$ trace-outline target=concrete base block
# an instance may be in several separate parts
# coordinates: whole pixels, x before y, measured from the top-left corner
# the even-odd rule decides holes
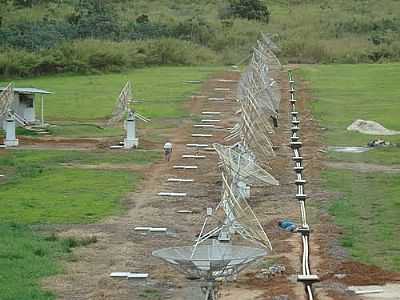
[[[135,139],[124,139],[124,148],[126,149],[137,148],[139,143],[139,139],[137,138]]]
[[[15,147],[19,145],[19,140],[17,139],[13,140],[4,140],[4,145],[7,147]]]

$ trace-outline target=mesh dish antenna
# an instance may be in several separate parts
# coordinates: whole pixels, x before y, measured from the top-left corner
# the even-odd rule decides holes
[[[111,117],[107,122],[107,126],[113,126],[117,123],[121,122],[124,118],[126,114],[131,112],[130,105],[130,104],[134,102],[133,95],[132,82],[128,81],[123,88],[120,93],[118,97]],[[150,122],[151,121],[147,118],[141,115],[137,112],[133,111],[135,117],[136,117],[142,121],[146,122]]]
[[[242,155],[228,154],[222,145],[214,145],[218,154],[223,157],[219,165],[222,166],[222,182],[223,180],[222,191],[223,189],[221,200],[216,210],[223,209],[225,218],[223,224],[207,231],[205,229],[208,222],[209,216],[206,217],[199,236],[196,241],[194,248],[201,244],[215,235],[219,235],[219,239],[229,241],[231,234],[238,233],[241,237],[254,243],[264,248],[272,250],[272,246],[268,237],[255,214],[247,202],[246,197],[241,191],[238,184],[250,182],[267,182],[275,185],[279,184],[273,177],[253,163],[254,157],[248,153]],[[244,162],[239,161],[242,157]]]
[[[266,42],[259,41],[258,47],[254,49],[250,64],[242,75],[238,87],[238,95],[237,100],[240,104],[240,109],[241,117],[238,125],[234,126],[231,132],[226,138],[227,141],[232,141],[238,138],[243,146],[252,152],[259,155],[259,159],[267,161],[275,155],[270,136],[274,131],[273,127],[271,123],[272,121],[276,127],[277,125],[278,112],[281,99],[279,83],[271,77],[269,53],[271,51],[265,45]]]
[[[223,279],[236,275],[244,269],[259,259],[267,255],[267,251],[264,249],[219,243],[218,241],[213,241],[209,244],[203,244],[196,247],[192,246],[176,247],[162,249],[154,251],[152,255],[161,259],[167,262],[189,278],[201,280],[202,284],[201,289],[205,300],[217,300],[217,287],[216,280]]]
[[[275,52],[280,52],[281,50],[272,39],[270,34],[265,33],[261,33],[262,39],[262,41],[270,51]]]
[[[255,162],[255,158],[252,153],[246,152],[240,144],[236,144],[232,146],[226,146],[214,143],[213,146],[216,150],[219,157],[220,163],[225,175],[229,179],[234,180],[241,181],[249,185],[260,184],[279,185],[279,182],[270,174],[262,168]]]
[[[11,108],[11,106],[14,100],[14,85],[13,83],[9,83],[6,88],[1,92],[0,97],[0,118],[2,118],[5,116],[9,115]]]
[[[225,138],[228,142],[238,138],[242,145],[253,152],[261,155],[263,160],[268,161],[270,158],[275,156],[272,143],[269,135],[274,132],[272,127],[268,120],[268,115],[264,114],[261,109],[257,108],[256,98],[249,94],[245,101],[240,100],[241,110],[241,117],[237,126],[234,126],[230,134]]]
[[[232,181],[230,183],[222,172],[223,186],[223,195],[219,207],[222,207],[226,215],[225,223],[231,232],[236,232],[243,238],[259,245],[267,249],[273,250],[269,239],[257,217],[249,205],[245,198],[241,197],[240,193],[235,192]]]

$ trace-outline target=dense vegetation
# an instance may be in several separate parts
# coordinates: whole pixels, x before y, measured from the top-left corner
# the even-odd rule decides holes
[[[394,61],[400,59],[400,17],[394,13],[400,10],[400,2],[393,0],[374,1],[350,0],[335,1],[319,0],[262,1],[258,0],[205,0],[200,3],[186,0],[172,1],[120,0],[116,1],[94,0],[83,1],[73,0],[0,0],[2,7],[0,14],[0,73],[3,77],[26,76],[64,72],[88,73],[110,71],[151,65],[212,63],[216,61],[226,63],[237,63],[246,57],[261,32],[269,32],[281,47],[281,59],[293,62],[318,63],[349,63]]]

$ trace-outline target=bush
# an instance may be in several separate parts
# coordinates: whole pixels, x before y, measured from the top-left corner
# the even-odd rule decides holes
[[[35,53],[30,53],[23,50],[5,49],[0,52],[0,76],[4,78],[17,77],[24,77],[38,75],[61,73],[67,72],[88,74],[89,73],[112,72],[119,72],[131,68],[155,65],[185,65],[208,64],[214,63],[218,61],[218,55],[213,51],[190,42],[171,38],[164,38],[160,39],[131,42],[117,42],[94,40],[89,40],[77,41],[70,43],[64,43],[52,49],[43,50]]]
[[[21,50],[17,50],[11,49],[13,50],[5,50],[0,52],[0,74],[5,77],[12,77],[16,76],[19,77],[23,77],[28,76],[32,74],[32,70],[39,64],[40,58],[36,54]]]
[[[36,22],[20,22],[16,24],[0,28],[0,47],[9,47],[26,49],[32,51],[51,48],[65,41],[76,38],[78,34],[76,27],[66,22],[48,22],[44,21]]]
[[[203,48],[190,42],[177,40],[177,39],[165,38],[163,39],[155,40],[148,42],[146,46],[147,56],[146,63],[149,65],[193,65],[205,63],[212,63],[216,61],[216,56],[214,52],[206,48]]]
[[[225,10],[223,17],[235,17],[242,18],[250,20],[256,20],[261,21],[265,23],[269,23],[270,13],[268,8],[262,1],[258,0],[229,0],[229,6]]]

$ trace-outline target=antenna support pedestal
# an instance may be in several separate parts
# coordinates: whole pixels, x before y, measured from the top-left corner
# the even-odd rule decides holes
[[[126,137],[124,140],[124,148],[126,149],[137,148],[139,143],[139,141],[137,137],[136,136],[136,122],[135,118],[134,113],[130,112],[126,121]]]
[[[8,117],[5,123],[6,136],[4,142],[5,146],[8,147],[15,147],[19,145],[19,141],[16,137],[16,132],[15,134],[16,128],[16,126],[14,117]]]

